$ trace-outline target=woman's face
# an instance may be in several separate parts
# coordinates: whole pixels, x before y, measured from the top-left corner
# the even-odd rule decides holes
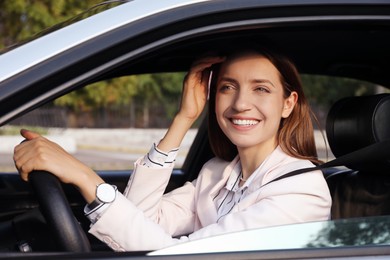
[[[219,126],[228,138],[236,145],[238,149],[244,148],[259,148],[264,145],[270,149],[274,149],[277,144],[277,134],[281,119],[289,116],[297,100],[297,95],[294,91],[286,100],[283,95],[283,89],[278,70],[274,66],[269,60],[257,54],[252,53],[248,53],[227,60],[222,64],[217,83],[216,92],[216,115]]]

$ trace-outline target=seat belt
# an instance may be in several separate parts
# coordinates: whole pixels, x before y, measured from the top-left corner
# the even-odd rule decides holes
[[[386,160],[390,163],[390,150],[389,152],[390,144],[390,140],[385,140],[368,146],[346,154],[332,160],[323,164],[313,167],[298,169],[280,176],[261,186],[261,188],[271,183],[285,178],[290,177],[304,173],[331,167],[342,166],[364,162],[376,162]]]

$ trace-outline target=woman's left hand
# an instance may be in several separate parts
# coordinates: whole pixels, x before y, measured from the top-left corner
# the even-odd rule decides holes
[[[207,100],[208,92],[208,88],[210,73],[210,68],[215,64],[223,62],[225,59],[225,57],[213,56],[206,56],[196,60],[192,65],[184,80],[183,87],[182,100],[178,114],[179,115],[193,122],[199,117],[203,110]]]

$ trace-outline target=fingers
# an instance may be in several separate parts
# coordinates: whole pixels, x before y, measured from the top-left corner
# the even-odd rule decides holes
[[[31,131],[25,130],[21,130],[21,135],[27,139],[14,148],[14,162],[22,180],[27,181],[29,180],[29,174],[35,170],[41,170],[49,172],[56,176],[63,182],[75,185],[80,191],[86,200],[90,202],[95,198],[96,185],[104,181],[90,168],[65,151],[61,146]]]
[[[30,161],[32,160],[14,160],[15,164],[15,166],[17,169],[22,180],[27,181],[28,181],[29,177],[29,174],[34,170],[36,170],[33,167],[34,164]],[[23,156],[22,158],[24,158]]]
[[[191,67],[190,72],[197,73],[201,73],[207,69],[211,68],[212,65],[223,62],[225,59],[225,57],[213,56],[208,56],[210,57],[201,58],[197,60],[193,63]],[[210,71],[208,70],[207,70],[208,72]],[[199,78],[202,79],[202,78],[203,77]]]
[[[211,66],[217,63],[223,62],[225,59],[224,57],[212,56],[208,56],[199,59],[194,62],[184,81],[184,85],[181,104],[179,112],[185,118],[192,120],[196,120],[203,110],[207,100],[208,92],[208,86]]]
[[[223,62],[225,59],[225,57],[213,56],[209,56],[207,57],[201,58],[197,60],[193,63],[189,72],[186,77],[186,82],[190,86],[194,87],[199,86],[206,88],[208,85],[209,78],[210,74],[210,68],[215,64]]]
[[[47,144],[48,140],[40,136],[36,137],[36,138],[29,140],[28,139],[15,147],[14,150],[14,163],[22,179],[26,181],[28,180],[28,176],[31,171],[38,170],[46,170],[45,166],[48,160],[47,156],[48,152]]]
[[[51,172],[55,170],[59,172],[62,169],[56,169],[56,165],[60,165],[62,162],[61,158],[63,158],[62,154],[67,153],[60,146],[56,144],[36,133],[25,129],[21,129],[21,135],[26,139],[14,148],[14,155],[13,157],[15,166],[23,180],[28,181],[29,173],[35,170],[43,170]],[[56,158],[58,162],[55,162]]]

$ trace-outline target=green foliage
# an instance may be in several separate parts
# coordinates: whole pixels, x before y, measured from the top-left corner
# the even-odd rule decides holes
[[[184,73],[161,73],[159,74],[148,74],[128,76],[97,82],[72,92],[57,99],[54,103],[57,106],[65,107],[72,113],[82,113],[86,112],[91,113],[104,113],[103,118],[109,113],[120,109],[129,111],[133,111],[130,120],[134,123],[130,124],[147,127],[154,124],[153,120],[157,117],[159,121],[164,117],[166,126],[176,113],[180,101],[178,98],[181,92]],[[156,115],[149,115],[153,114],[153,109],[163,114],[154,113]],[[140,112],[136,113],[135,107],[139,108]]]
[[[111,105],[129,105],[133,96],[135,96],[137,92],[136,86],[137,82],[137,76],[129,76],[98,82],[72,92],[57,99],[54,103],[59,106],[63,106],[75,111],[91,111],[95,108],[102,107],[107,107]]]
[[[166,113],[166,118],[172,119],[177,111],[179,102],[178,98],[182,90],[182,84],[184,77],[184,73],[161,73],[157,74],[149,74],[141,75],[137,76],[138,81],[137,86],[137,95],[135,96],[137,99],[141,99],[144,105],[149,105],[152,103],[158,103],[163,107],[161,107]]]
[[[168,119],[172,119],[178,110],[180,101],[178,97],[181,97],[182,88],[182,84],[186,73],[163,73],[161,74],[155,74],[155,81],[159,86],[163,86],[162,91],[165,98],[164,104],[164,108],[166,112]]]
[[[328,107],[340,98],[350,96],[356,96],[374,94],[375,90],[375,85],[371,83],[359,81],[353,79],[341,78],[324,76],[302,75],[302,80],[305,94],[308,99],[311,103],[321,107]]]
[[[0,49],[24,40],[53,25],[64,21],[103,1],[101,0],[48,0],[2,0],[0,3]]]
[[[63,96],[55,101],[56,105],[67,107],[71,109],[88,111],[96,107],[107,107],[111,105],[129,105],[134,97],[142,100],[146,103],[156,101],[166,101],[173,98],[177,99],[177,97],[181,92],[182,81],[184,77],[182,73],[163,73],[159,74],[150,74],[136,75],[112,79],[95,83],[92,84]]]

